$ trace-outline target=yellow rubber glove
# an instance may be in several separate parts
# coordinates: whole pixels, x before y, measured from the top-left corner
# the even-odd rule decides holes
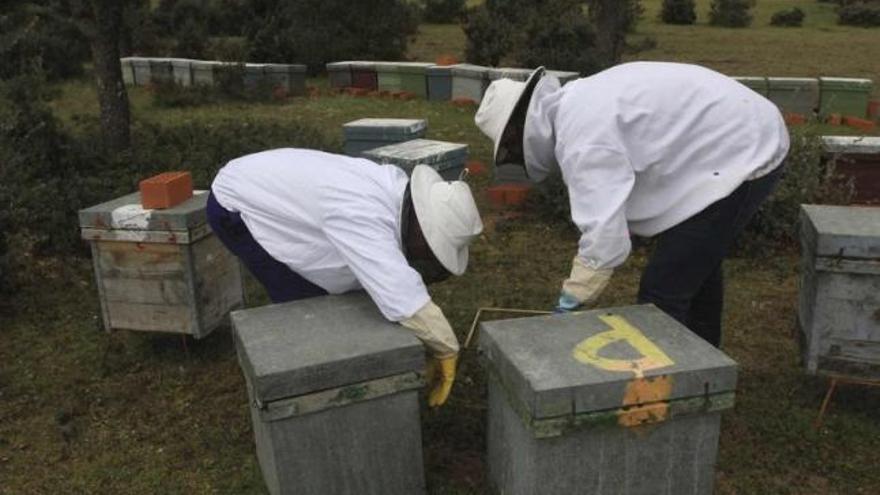
[[[458,354],[445,357],[428,357],[427,363],[426,376],[427,385],[429,389],[428,405],[431,407],[438,407],[443,405],[446,401],[450,393],[455,377],[457,360]]]

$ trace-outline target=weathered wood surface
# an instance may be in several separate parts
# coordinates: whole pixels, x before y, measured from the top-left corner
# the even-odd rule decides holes
[[[106,329],[110,331],[119,329],[190,334],[197,338],[203,337],[225,322],[229,311],[242,306],[243,296],[239,264],[237,258],[227,251],[215,236],[207,235],[192,245],[106,241],[93,241],[94,264]]]

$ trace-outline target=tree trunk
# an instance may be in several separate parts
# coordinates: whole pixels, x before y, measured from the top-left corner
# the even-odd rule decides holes
[[[591,0],[589,5],[590,15],[596,29],[597,46],[600,54],[599,61],[602,68],[608,68],[620,62],[626,42],[626,33],[630,23],[629,16],[630,0]]]
[[[130,147],[130,120],[129,105],[121,70],[119,43],[123,18],[123,2],[116,0],[91,0],[91,4],[94,22],[94,29],[91,44],[98,97],[100,106],[100,117],[103,139],[107,150],[116,153],[126,150]]]

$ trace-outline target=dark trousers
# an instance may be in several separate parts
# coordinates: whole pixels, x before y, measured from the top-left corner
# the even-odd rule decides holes
[[[781,178],[783,169],[780,165],[776,170],[761,178],[745,182],[728,196],[712,204],[696,215],[658,235],[655,248],[642,275],[638,296],[639,303],[652,303],[713,345],[719,347],[721,339],[721,318],[723,306],[723,281],[722,262],[736,238],[763,202],[772,192]]]
[[[240,214],[226,210],[215,199],[213,193],[210,193],[207,202],[206,212],[208,221],[214,233],[219,239],[234,255],[238,257],[259,282],[265,287],[271,300],[276,303],[308,298],[328,294],[325,290],[307,280],[292,270],[286,265],[276,260],[265,251],[253,237],[242,220]]]

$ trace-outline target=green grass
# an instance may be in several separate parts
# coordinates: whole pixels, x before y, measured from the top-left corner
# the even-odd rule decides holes
[[[96,289],[87,259],[35,260],[33,284],[0,305],[0,375],[0,495],[57,493],[198,494],[265,494],[255,456],[246,394],[227,328],[200,342],[190,342],[187,356],[178,337],[124,333],[108,336],[101,331]],[[803,374],[793,333],[799,268],[796,254],[728,261],[724,350],[741,364],[736,409],[724,414],[716,484],[718,494],[880,494],[880,475],[876,454],[880,448],[880,390],[851,386],[840,389],[821,430],[811,428],[826,384]],[[878,44],[865,41],[879,31],[834,27],[827,5],[810,2],[760,0],[756,26],[747,30],[663,26],[654,21],[659,0],[651,0],[639,33],[655,36],[660,46],[637,57],[689,61],[738,74],[876,76],[858,72],[859,60],[878,60]],[[488,230],[474,245],[469,273],[430,288],[462,339],[477,307],[492,306],[545,309],[551,306],[576,248],[577,234],[567,225],[548,224],[532,217],[493,223],[487,215]],[[191,109],[157,109],[146,90],[130,91],[134,118],[158,123],[201,122],[238,115],[283,122],[308,122],[341,141],[340,124],[361,117],[426,117],[431,137],[469,143],[473,157],[487,161],[491,146],[473,125],[473,109],[458,109],[447,104],[324,95],[317,99],[297,98],[285,104],[220,104]],[[439,411],[423,411],[426,470],[432,494],[485,493],[485,376],[473,351],[465,351],[451,402]],[[68,128],[75,130],[82,115],[96,115],[97,106],[90,80],[63,83],[52,106]],[[599,307],[632,304],[647,251],[640,248],[618,272],[599,302]],[[427,26],[414,49],[422,61],[463,50],[463,38],[457,26]],[[790,5],[802,5],[809,14],[802,30],[766,27],[771,12]],[[266,303],[264,292],[250,279],[247,288],[251,306]],[[473,185],[479,193],[487,183],[479,178]],[[700,1],[701,23],[708,4]],[[870,71],[880,71],[880,66],[865,64]]]

